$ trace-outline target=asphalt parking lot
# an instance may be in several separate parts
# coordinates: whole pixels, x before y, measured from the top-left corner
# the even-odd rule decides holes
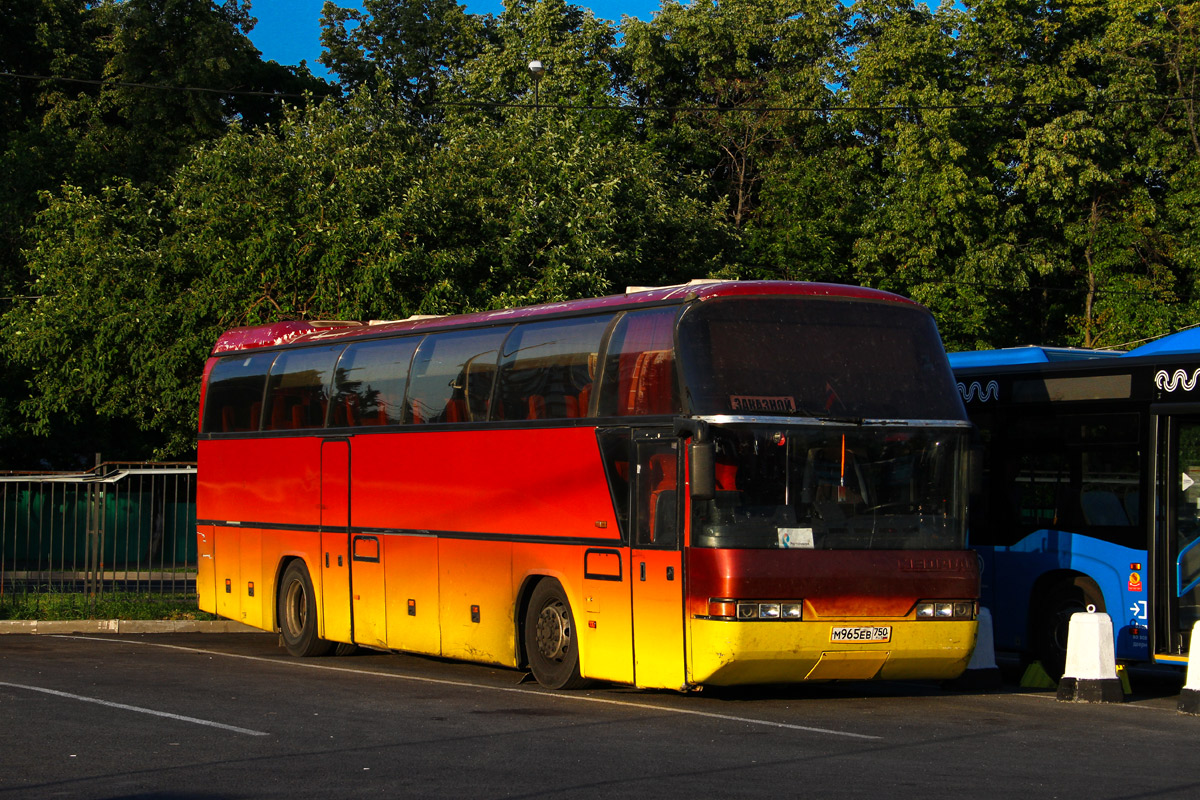
[[[992,692],[955,691],[924,683],[860,683],[763,687],[681,694],[605,686],[572,692],[548,692],[511,670],[395,654],[374,653],[306,660],[289,658],[271,634],[15,635],[0,637],[0,797],[203,798],[369,796],[594,797],[637,793],[657,797],[882,796],[905,798],[940,796],[992,797],[1001,792],[1046,797],[1195,797],[1200,788],[1200,764],[1193,754],[1200,718],[1177,713],[1178,675],[1135,673],[1131,700],[1118,706],[1059,703],[1053,692],[1024,690],[1011,682]]]

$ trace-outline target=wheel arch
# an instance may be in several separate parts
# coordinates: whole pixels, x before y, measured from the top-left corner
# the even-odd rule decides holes
[[[271,631],[280,632],[279,607],[279,598],[284,574],[292,562],[301,561],[308,572],[310,580],[312,580],[312,572],[303,556],[296,554],[286,554],[280,557],[276,565],[274,578],[271,585],[272,593],[269,606],[272,624]],[[320,603],[317,603],[318,625],[320,631]]]
[[[1031,618],[1036,614],[1039,607],[1045,604],[1057,589],[1070,586],[1077,587],[1087,595],[1099,600],[1096,610],[1100,612],[1106,611],[1104,593],[1098,581],[1089,574],[1074,569],[1056,569],[1042,574],[1035,581],[1030,591],[1029,614]]]
[[[1045,620],[1050,612],[1049,607],[1060,594],[1075,589],[1079,590],[1085,601],[1095,606],[1097,612],[1106,612],[1104,593],[1099,583],[1093,576],[1077,570],[1067,569],[1057,569],[1046,572],[1037,578],[1030,591],[1026,622],[1027,637],[1025,651],[1036,655],[1039,651],[1039,628],[1045,624]]]
[[[517,593],[514,605],[514,626],[515,634],[516,661],[519,668],[528,668],[528,655],[525,645],[525,621],[531,596],[538,584],[545,580],[555,580],[562,587],[562,582],[556,576],[545,573],[530,573],[524,577]]]

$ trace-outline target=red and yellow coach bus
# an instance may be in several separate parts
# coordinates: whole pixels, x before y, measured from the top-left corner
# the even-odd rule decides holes
[[[977,561],[964,547],[968,425],[933,319],[920,305],[891,294],[847,286],[766,282],[710,282],[536,307],[377,324],[289,322],[232,330],[220,337],[205,368],[199,440],[198,532],[200,608],[280,634],[292,655],[322,655],[342,643],[528,668],[548,688],[576,687],[591,678],[664,688],[810,680],[953,677],[964,670],[976,637]]]

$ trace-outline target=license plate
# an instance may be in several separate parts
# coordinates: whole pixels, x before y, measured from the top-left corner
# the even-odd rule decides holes
[[[831,629],[830,642],[852,642],[867,643],[890,642],[891,632],[891,626],[836,626]]]

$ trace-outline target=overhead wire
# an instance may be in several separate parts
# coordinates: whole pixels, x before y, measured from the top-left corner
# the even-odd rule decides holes
[[[697,111],[721,113],[836,113],[896,111],[1012,110],[1024,108],[1100,107],[1107,106],[1159,105],[1199,101],[1200,97],[1189,95],[1173,96],[1145,96],[1134,98],[1065,99],[1054,101],[1019,100],[1000,102],[926,103],[793,106],[668,105],[616,104],[567,104],[488,101],[449,100],[432,102],[425,107],[534,110],[539,111],[596,111],[640,113]],[[52,81],[94,86],[239,96],[268,97],[282,99],[308,99],[314,93],[184,86],[115,80],[66,77],[0,71],[0,77],[41,82]]]
[[[894,104],[830,106],[746,106],[740,107],[692,105],[681,106],[613,105],[533,103],[486,101],[441,101],[432,103],[425,107],[529,110],[534,111],[593,111],[645,113],[667,112],[766,113],[820,113],[942,111],[965,110],[1014,110],[1022,108],[1056,108],[1085,106],[1156,105],[1198,101],[1200,97],[1181,95],[1170,97],[1143,96],[1138,98],[1070,99],[1053,102],[1039,102],[1020,100],[997,103]],[[41,75],[0,71],[0,77],[41,82],[52,81],[93,86],[285,99],[310,99],[314,93],[306,93],[170,85],[138,82]],[[933,285],[972,286],[1023,292],[1078,293],[1085,290],[1079,287],[1059,286],[1035,286],[1017,287],[1007,284],[941,278],[921,281],[917,285]],[[1152,290],[1118,290],[1098,289],[1096,295],[1152,297],[1162,293]],[[8,302],[40,298],[36,296],[0,297]]]

